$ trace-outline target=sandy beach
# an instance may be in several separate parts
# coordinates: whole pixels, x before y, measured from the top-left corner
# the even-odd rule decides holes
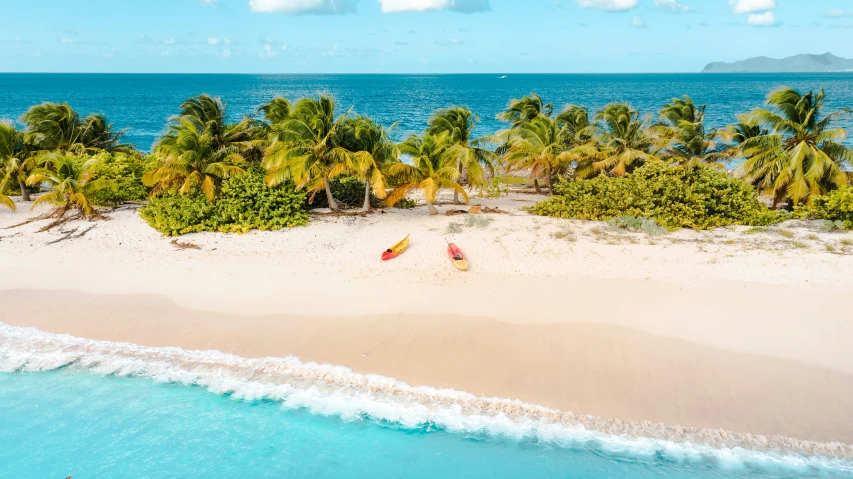
[[[288,356],[393,377],[411,384],[456,389],[479,395],[511,398],[579,414],[810,440],[853,444],[853,324],[850,320],[853,286],[853,233],[819,233],[791,223],[758,232],[739,227],[705,232],[684,231],[656,237],[610,230],[603,224],[534,217],[522,210],[538,197],[514,194],[500,199],[477,199],[473,202],[503,209],[486,226],[466,225],[466,217],[427,217],[423,207],[352,217],[313,216],[309,227],[242,235],[192,234],[179,239],[200,249],[180,249],[143,222],[131,207],[112,212],[108,221],[70,223],[46,233],[36,233],[40,223],[0,231],[0,266],[4,279],[0,288],[0,322],[100,340],[131,342],[146,346],[214,349],[249,357]],[[445,237],[462,247],[473,266],[466,274],[453,270],[444,253]],[[378,254],[408,233],[413,245],[402,257],[382,264]],[[28,204],[19,204],[18,212],[0,211],[0,229],[30,218]],[[459,224],[460,233],[447,233],[450,222]]]

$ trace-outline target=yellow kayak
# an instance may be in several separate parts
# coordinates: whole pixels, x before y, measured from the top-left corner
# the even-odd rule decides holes
[[[385,261],[392,259],[398,256],[404,252],[408,248],[410,244],[409,236],[382,253],[382,260]]]

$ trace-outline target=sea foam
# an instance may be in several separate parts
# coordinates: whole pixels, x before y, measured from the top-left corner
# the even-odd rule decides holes
[[[285,408],[304,408],[315,414],[339,416],[344,419],[387,421],[405,428],[440,428],[451,432],[494,435],[546,442],[568,448],[593,448],[608,454],[649,457],[662,456],[674,461],[711,461],[724,468],[752,467],[805,471],[817,469],[853,472],[853,446],[840,443],[818,443],[777,436],[754,435],[572,414],[508,399],[480,397],[454,390],[416,387],[388,377],[356,373],[344,367],[301,362],[297,357],[249,359],[216,351],[192,351],[179,348],[154,348],[125,343],[98,341],[48,333],[31,328],[15,327],[0,323],[0,373],[49,371],[65,367],[78,368],[98,375],[139,376],[156,381],[201,386],[216,394],[228,394],[240,399],[280,401]]]

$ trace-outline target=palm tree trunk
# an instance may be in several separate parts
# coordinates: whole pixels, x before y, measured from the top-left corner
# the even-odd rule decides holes
[[[432,216],[440,214],[431,201],[427,200],[426,201],[428,208],[429,214]]]
[[[340,209],[332,194],[328,180],[324,178],[324,184],[325,192],[327,197],[327,201],[331,210],[336,212],[340,211]]]
[[[454,204],[461,204],[459,198],[459,194],[458,190],[454,190]],[[461,162],[459,162],[458,167],[460,183],[461,185],[463,171],[463,167]]]
[[[370,184],[367,180],[366,183],[365,193],[363,207],[362,211],[365,212],[369,212],[371,208],[370,195]]]
[[[536,194],[542,194],[541,188],[537,178],[534,178],[534,186]]]
[[[28,190],[24,181],[19,179],[19,186],[21,191],[22,201],[26,201],[27,202],[31,201],[30,195]]]

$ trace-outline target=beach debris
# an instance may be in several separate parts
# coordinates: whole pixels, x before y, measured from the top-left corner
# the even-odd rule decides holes
[[[475,205],[470,208],[468,212],[471,214],[479,214],[481,211],[481,205]]]
[[[310,210],[308,214],[320,216],[343,217],[366,217],[369,212],[360,211],[352,212],[345,212],[323,211],[319,211],[317,209],[313,210]],[[319,209],[320,210],[324,209]]]
[[[18,236],[22,235],[21,234],[20,232],[4,236],[0,236],[0,241],[4,240],[5,239],[12,238]]]
[[[177,239],[173,239],[171,242],[177,249],[182,250],[190,249],[199,250],[203,249],[199,245],[189,242],[181,242]]]
[[[469,211],[456,209],[452,209],[447,211],[446,211],[445,215],[448,216],[452,216],[462,214],[469,214]]]
[[[501,210],[498,208],[482,207],[481,211],[484,213],[497,214],[508,214],[508,212],[507,211]]]
[[[76,232],[80,229],[79,228],[75,228],[66,231],[60,230],[60,234],[65,235],[57,239],[46,243],[46,245],[51,245],[67,240],[80,238],[95,228],[98,225],[93,225],[79,233]]]

